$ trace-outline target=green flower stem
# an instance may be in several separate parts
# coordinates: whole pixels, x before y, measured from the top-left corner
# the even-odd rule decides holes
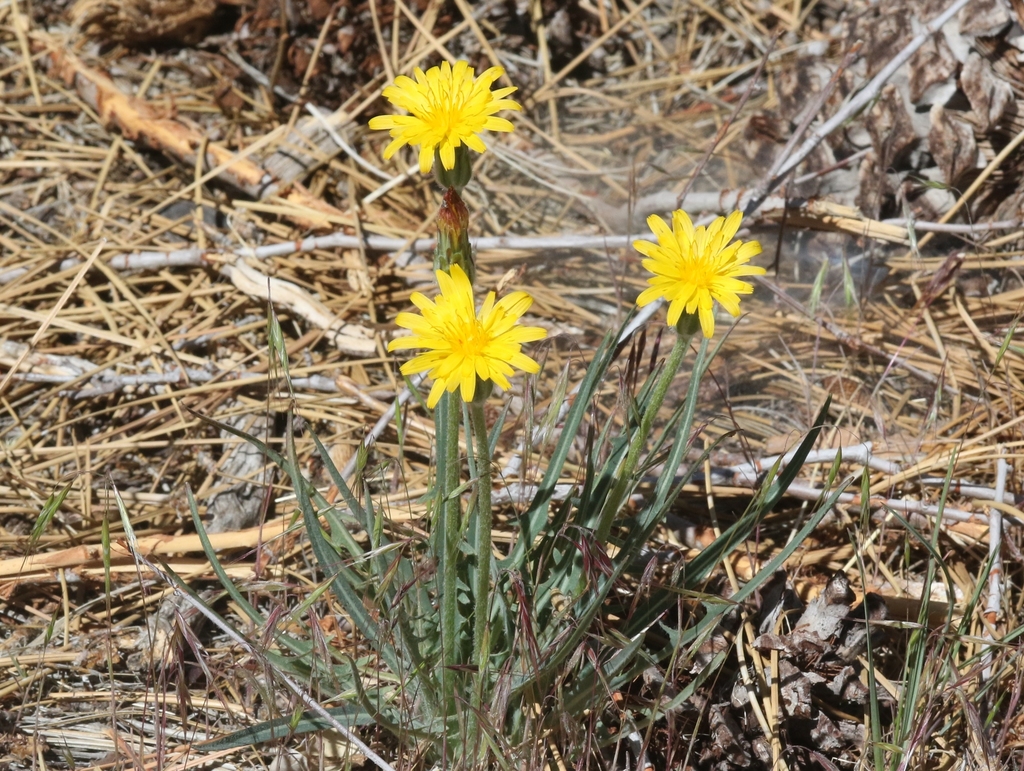
[[[474,658],[479,668],[480,676],[484,676],[489,654],[487,643],[487,622],[489,617],[492,510],[492,481],[488,431],[485,419],[483,403],[475,400],[470,406],[470,418],[475,445],[478,477],[476,540],[477,555],[474,618]]]
[[[473,639],[474,661],[477,665],[477,682],[473,697],[473,708],[470,712],[470,738],[476,735],[478,716],[482,713],[488,675],[487,668],[490,656],[488,623],[490,610],[490,576],[492,548],[492,478],[489,439],[484,410],[484,399],[476,399],[469,406],[470,420],[475,447],[477,474],[476,519],[476,569],[474,593],[474,628]],[[486,743],[481,741],[477,748],[480,753],[485,751]]]
[[[460,507],[460,497],[457,491],[460,483],[459,433],[461,410],[459,392],[448,392],[441,397],[437,417],[443,424],[443,436],[444,446],[440,448],[443,458],[440,480],[441,486],[441,523],[438,546],[442,559],[441,594],[440,599],[442,658],[442,691],[445,702],[449,707],[454,708],[455,700],[455,672],[452,667],[457,663],[459,647],[457,633],[457,578]]]
[[[662,405],[668,390],[680,367],[694,333],[690,331],[681,332],[677,329],[675,343],[655,384],[646,408],[641,417],[640,425],[633,435],[624,464],[618,472],[616,486],[610,495],[602,513],[595,536],[599,543],[605,543],[610,535],[613,522],[625,496],[631,478],[637,467],[641,451],[645,446],[655,419]]]

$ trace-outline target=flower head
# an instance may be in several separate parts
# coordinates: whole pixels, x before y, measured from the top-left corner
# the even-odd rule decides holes
[[[478,314],[475,307],[472,286],[460,265],[453,264],[450,273],[435,271],[441,294],[432,301],[419,293],[413,293],[410,300],[423,314],[399,313],[396,324],[409,330],[414,334],[392,340],[388,347],[390,351],[417,348],[429,349],[405,363],[400,370],[405,375],[427,372],[434,382],[428,398],[428,407],[434,408],[444,391],[453,392],[460,388],[462,398],[469,403],[476,393],[477,379],[493,382],[505,390],[509,387],[508,378],[516,368],[535,374],[539,369],[538,363],[521,352],[522,344],[545,338],[546,330],[536,327],[518,326],[517,321],[532,306],[533,299],[523,291],[512,292],[496,302],[495,292],[489,292]]]
[[[754,287],[736,277],[764,274],[766,269],[746,264],[763,250],[757,241],[732,241],[742,221],[742,212],[733,212],[728,218],[718,217],[708,226],[695,227],[687,214],[681,210],[673,212],[671,229],[657,214],[648,217],[647,222],[659,243],[642,240],[634,241],[633,247],[647,258],[641,264],[654,275],[648,279],[649,287],[638,296],[637,305],[642,307],[662,297],[669,302],[667,323],[675,327],[684,311],[689,314],[697,313],[704,336],[710,338],[714,331],[713,301],[717,300],[734,318],[739,315],[739,295],[752,293]]]
[[[510,132],[514,129],[512,122],[493,115],[502,110],[521,110],[520,105],[513,100],[504,98],[515,91],[516,87],[506,87],[491,91],[490,86],[505,73],[502,67],[491,67],[474,79],[474,69],[464,61],[459,61],[453,66],[445,62],[424,72],[419,67],[414,70],[415,80],[405,76],[398,76],[393,84],[383,90],[383,96],[396,106],[407,111],[409,115],[385,115],[372,118],[368,124],[371,129],[389,129],[392,140],[383,153],[384,159],[390,159],[399,148],[406,144],[419,146],[419,166],[421,173],[428,173],[433,166],[435,149],[439,150],[442,166],[448,170],[455,169],[455,150],[463,144],[480,153],[485,152],[486,146],[477,134],[484,130]]]

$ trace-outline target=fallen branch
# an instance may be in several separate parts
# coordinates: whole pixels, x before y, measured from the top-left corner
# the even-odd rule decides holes
[[[0,560],[0,578],[20,582],[50,575],[60,570],[95,568],[102,572],[104,555],[102,543],[75,545],[62,550]],[[210,533],[208,537],[215,551],[234,549],[250,549],[284,535],[290,527],[292,520],[288,515],[246,530],[220,533]],[[138,538],[136,548],[142,553],[149,556],[204,552],[203,546],[197,534],[180,535],[157,535]],[[110,546],[112,560],[131,560],[131,553],[120,539],[112,536]]]
[[[813,451],[807,454],[803,464],[832,463],[837,457],[841,457],[843,462],[855,462],[885,473],[894,474],[900,471],[899,464],[873,455],[871,451],[873,446],[872,442],[865,442],[857,445]],[[778,462],[781,470],[797,455],[795,450],[784,455],[769,456],[752,462],[733,466],[720,471],[731,477],[731,484],[739,486],[750,486],[756,483],[760,476]]]
[[[267,372],[214,370],[212,366],[204,369],[172,367],[163,372],[141,373],[120,373],[111,368],[104,368],[79,357],[41,353],[32,351],[25,355],[28,345],[4,339],[0,344],[0,365],[13,368],[21,356],[26,355],[18,371],[12,373],[12,379],[24,382],[33,382],[57,385],[86,383],[85,387],[64,390],[63,395],[76,399],[82,399],[113,393],[131,387],[229,381],[236,387],[248,384],[259,384],[268,382]],[[316,374],[291,378],[293,389],[329,393],[350,392],[347,388],[343,389],[330,377]]]
[[[890,516],[889,511],[899,512],[919,526],[930,526],[940,517],[946,525],[974,526],[967,534],[983,540],[984,534],[977,526],[984,525],[984,531],[991,531],[991,513],[988,518],[979,513],[907,498],[889,498],[881,496],[870,496],[867,502],[874,511],[872,518],[879,522]],[[856,459],[867,466],[892,474],[899,470],[899,465],[870,455],[870,442],[860,445],[811,452],[804,463],[832,463],[840,451],[844,461]],[[754,469],[769,469],[781,456],[772,456],[756,462],[716,469],[732,486],[753,490],[757,482]],[[539,486],[531,483],[509,482],[493,494],[495,504],[512,504],[531,499],[539,491]],[[812,502],[821,500],[827,491],[801,482],[794,482],[787,488],[786,495],[793,498]],[[1007,495],[1003,490],[963,485],[959,488],[975,499],[996,500]],[[571,483],[556,484],[550,498],[554,501],[562,501],[576,493],[578,485]],[[839,495],[835,502],[852,507],[861,506],[864,502],[860,493],[844,492]],[[693,492],[703,492],[703,488],[696,483],[683,488]],[[1007,502],[997,509],[1019,512]],[[939,487],[944,483],[945,479],[937,478],[932,481]],[[1017,516],[1014,521],[1024,525],[1024,516]]]
[[[47,40],[52,73],[76,90],[81,97],[97,114],[105,127],[116,126],[126,138],[145,142],[149,146],[167,153],[185,165],[195,168],[198,148],[205,147],[204,165],[213,168],[223,167],[219,175],[233,186],[249,195],[257,198],[276,193],[278,189],[276,182],[263,168],[244,155],[238,155],[214,143],[204,141],[203,136],[176,120],[160,116],[156,110],[146,103],[122,92],[109,77],[87,66],[71,51]]]
[[[222,267],[221,271],[237,288],[251,297],[272,302],[276,305],[285,307],[317,328],[325,330],[325,335],[341,352],[358,357],[368,357],[377,354],[377,345],[372,333],[364,327],[346,323],[337,318],[334,313],[305,290],[293,283],[265,275],[240,260],[233,264]]]
[[[314,214],[327,213],[335,217],[346,217],[345,213],[311,194],[295,181],[316,159],[306,158],[296,159],[296,153],[275,153],[261,165],[249,157],[273,142],[287,128],[283,125],[248,147],[241,153],[236,153],[206,139],[203,134],[172,118],[164,117],[148,103],[122,92],[108,76],[88,66],[73,53],[46,36],[36,35],[49,50],[51,70],[69,86],[96,112],[104,126],[117,128],[128,139],[139,140],[151,147],[167,154],[189,168],[197,168],[197,154],[202,149],[204,155],[198,168],[209,169],[200,181],[217,178],[255,199],[265,199],[279,194],[299,209],[312,209],[314,216],[306,216],[300,211],[289,212],[288,217],[303,227],[323,227],[325,223]],[[311,118],[308,123],[285,136],[286,143],[318,146],[333,141],[317,120]],[[352,117],[343,113],[322,118],[328,125],[337,128]],[[195,183],[172,195],[171,200],[183,197],[194,187]]]
[[[359,236],[341,232],[328,234],[252,248],[222,249],[203,249],[192,247],[170,251],[141,251],[114,255],[106,259],[108,265],[118,271],[139,271],[181,267],[218,267],[241,258],[261,260],[327,249],[365,249],[378,252],[425,254],[435,250],[434,238],[407,239],[375,235]],[[871,220],[861,217],[857,211],[821,200],[805,201],[805,206],[793,209],[789,217],[804,216],[803,223],[901,243],[909,242],[907,219]],[[539,236],[479,236],[470,238],[475,252],[500,251],[533,251],[590,249],[613,250],[629,248],[638,234],[567,234]],[[685,203],[688,210],[724,214],[735,210],[746,188],[718,193],[691,193]],[[952,225],[915,220],[909,224],[914,230],[969,234],[998,230],[1012,230],[1024,225],[1024,220],[1007,220],[971,225]],[[672,193],[658,193],[637,201],[637,211],[668,211],[676,204]],[[28,267],[14,267],[0,272],[0,285],[16,280],[28,272]],[[782,197],[765,200],[764,212],[781,215]],[[70,270],[81,264],[80,258],[66,258],[58,264],[59,271]]]

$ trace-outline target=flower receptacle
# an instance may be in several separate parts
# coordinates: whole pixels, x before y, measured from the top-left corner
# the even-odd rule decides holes
[[[453,168],[449,169],[444,166],[439,148],[435,150],[435,155],[433,167],[435,178],[443,188],[455,188],[456,191],[461,192],[471,179],[472,171],[472,163],[470,159],[467,146],[463,144],[454,149],[455,161]]]
[[[700,318],[697,313],[691,313],[683,312],[675,326],[677,334],[682,337],[689,338],[701,329]]]
[[[488,379],[483,379],[478,376],[477,379],[472,404],[484,405],[492,393],[494,384],[492,380]]]

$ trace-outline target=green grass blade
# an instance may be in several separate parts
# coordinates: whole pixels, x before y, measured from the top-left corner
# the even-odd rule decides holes
[[[30,534],[28,545],[28,552],[31,553],[34,549],[42,535],[49,526],[60,507],[72,489],[73,481],[67,484],[59,491],[51,494],[45,502],[34,524]]]
[[[215,574],[223,587],[229,595],[247,615],[254,624],[261,627],[266,620],[237,588],[220,563],[198,511],[198,507],[190,485],[186,484],[186,493],[187,501],[195,529],[206,556]]]
[[[332,482],[338,489],[346,505],[367,532],[371,531],[372,521],[363,507],[332,460],[329,452],[314,432],[309,433],[314,442],[319,456]]]
[[[208,741],[196,743],[194,747],[205,752],[215,752],[254,745],[323,730],[333,730],[333,726],[324,718],[313,713],[304,712],[297,721],[290,715],[263,722]],[[358,705],[346,705],[325,710],[338,721],[353,727],[361,727],[375,724],[375,719]]]
[[[299,473],[291,417],[289,412],[287,432],[287,442],[289,461],[286,467],[292,482],[298,504],[314,554],[322,571],[331,580],[334,593],[364,637],[374,645],[392,671],[400,671],[396,651],[386,640],[364,604],[364,595],[355,589],[359,583],[345,567],[341,557],[324,535],[316,512],[313,507],[307,480]]]
[[[527,551],[532,547],[535,537],[543,528],[548,518],[548,506],[587,409],[615,353],[617,335],[609,332],[597,349],[573,403],[567,415],[558,441],[550,456],[547,470],[529,508],[521,518],[521,533],[509,556],[499,562],[499,569],[504,571],[511,569],[522,570]]]

